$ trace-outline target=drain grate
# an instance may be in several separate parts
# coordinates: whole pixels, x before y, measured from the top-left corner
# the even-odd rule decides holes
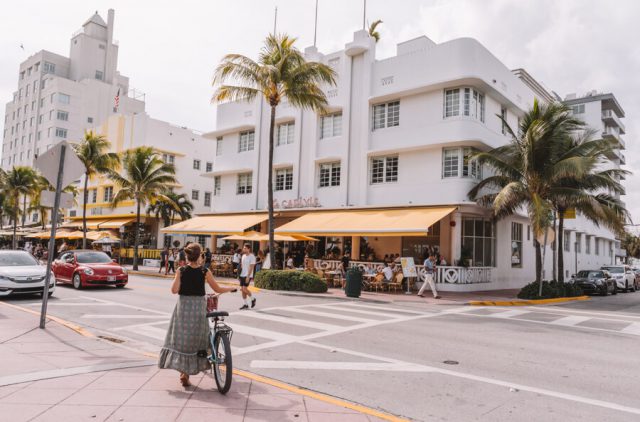
[[[451,365],[458,365],[459,363],[458,361],[452,360],[447,360],[443,361],[444,364]]]
[[[123,343],[126,341],[116,338],[107,336],[103,336],[101,335],[97,337],[111,342],[121,344],[119,343]]]

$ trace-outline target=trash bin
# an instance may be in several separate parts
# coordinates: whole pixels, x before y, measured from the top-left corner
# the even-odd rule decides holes
[[[352,297],[356,298],[360,297],[362,284],[362,271],[357,268],[351,268],[346,271],[346,276],[345,295],[348,297]]]

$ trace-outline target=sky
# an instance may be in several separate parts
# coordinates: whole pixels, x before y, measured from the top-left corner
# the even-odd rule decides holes
[[[241,53],[255,58],[264,38],[274,27],[274,7],[278,7],[277,30],[298,38],[297,46],[302,49],[313,44],[315,0],[183,0],[179,2],[163,0],[110,1],[100,0],[73,0],[49,1],[23,0],[6,4],[0,17],[0,101],[8,102],[17,86],[19,62],[42,49],[68,56],[70,36],[97,10],[105,20],[109,8],[116,9],[114,38],[119,41],[119,71],[130,78],[130,86],[146,93],[146,110],[153,117],[202,131],[215,129],[215,106],[209,102],[213,91],[211,80],[214,68],[226,53]],[[379,28],[381,38],[376,52],[378,60],[393,55],[398,42],[425,35],[438,43],[461,37],[475,37],[509,68],[524,68],[547,87],[563,97],[569,93],[583,94],[591,90],[614,93],[625,112],[627,169],[638,173],[626,179],[627,195],[625,199],[635,224],[640,224],[640,109],[640,1],[559,0],[367,0],[366,21],[383,20]],[[354,31],[362,28],[364,0],[319,0],[317,46],[323,54],[338,50],[352,39]]]

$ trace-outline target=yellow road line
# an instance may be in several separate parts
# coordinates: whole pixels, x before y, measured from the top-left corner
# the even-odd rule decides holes
[[[399,417],[371,408],[361,405],[353,403],[324,394],[288,384],[277,380],[242,370],[234,369],[234,374],[251,380],[315,399],[330,404],[348,409],[384,420],[392,422],[409,422],[409,420]],[[47,315],[47,318],[71,329],[82,336],[95,338],[96,336],[83,328],[66,320],[53,316]],[[39,316],[40,312],[4,302],[0,302],[0,304]],[[144,356],[158,359],[159,355],[155,353],[138,350],[131,350],[137,352]]]
[[[469,305],[476,306],[526,306],[548,304],[557,303],[561,303],[573,301],[581,301],[590,300],[589,296],[577,296],[579,297],[574,297],[554,298],[550,299],[528,300],[504,301],[472,301],[468,302]]]

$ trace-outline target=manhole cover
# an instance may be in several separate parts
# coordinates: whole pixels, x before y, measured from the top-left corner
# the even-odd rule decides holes
[[[442,363],[449,365],[458,365],[459,363],[458,361],[452,360],[446,360]]]
[[[100,338],[111,342],[118,343],[124,343],[124,340],[119,339],[111,337],[105,336],[97,336]]]

